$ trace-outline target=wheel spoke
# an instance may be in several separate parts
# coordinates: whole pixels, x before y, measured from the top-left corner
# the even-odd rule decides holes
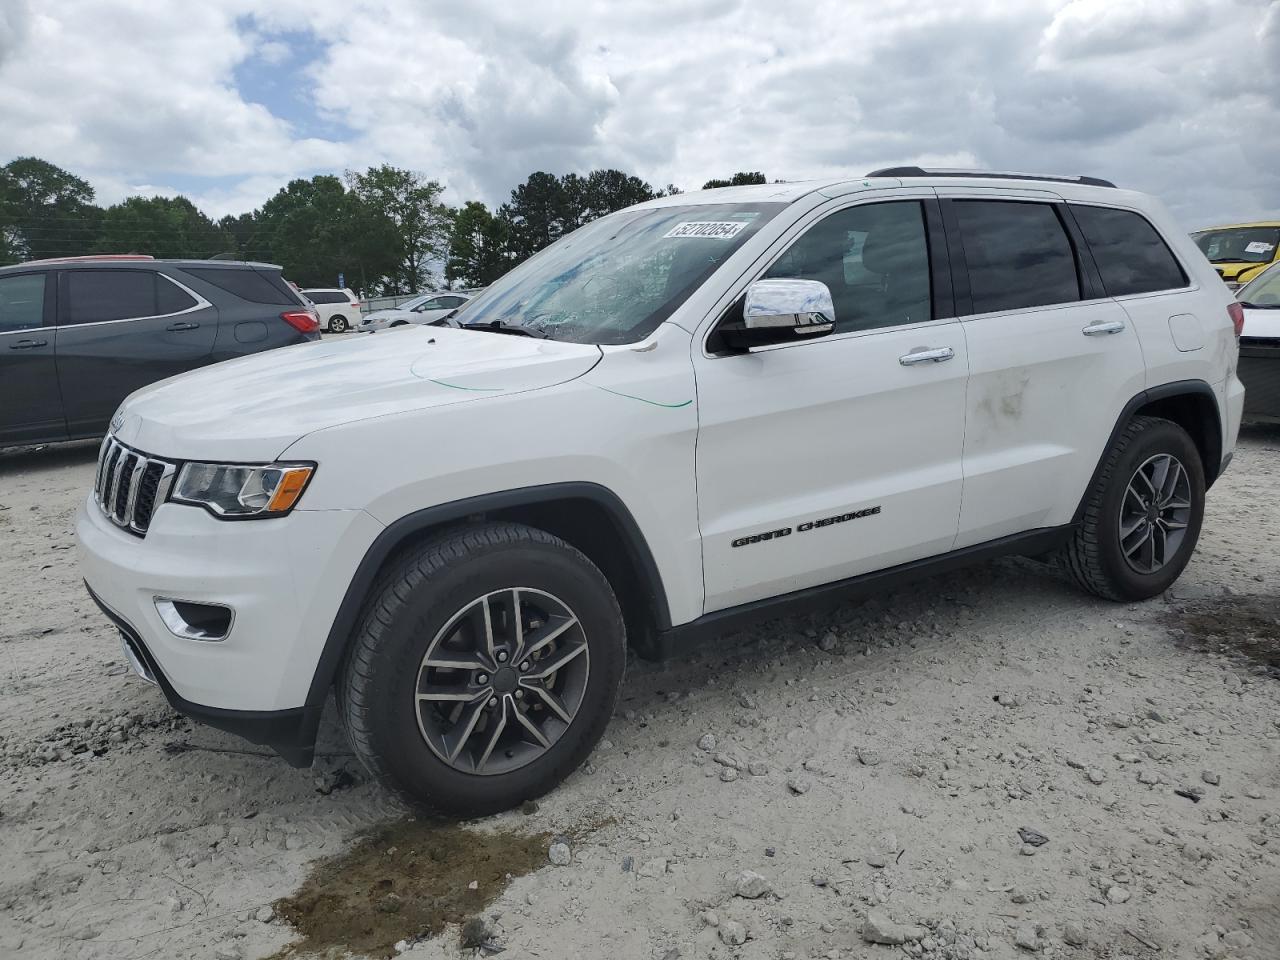
[[[578,623],[575,617],[552,616],[545,625],[531,633],[527,639],[527,646],[521,653],[520,658],[525,659],[533,655],[554,641]]]
[[[519,590],[514,589],[510,592],[511,614],[511,628],[513,640],[513,649],[518,657],[524,646],[524,631],[521,610],[520,594]]]
[[[1161,486],[1161,494],[1160,503],[1165,503],[1175,495],[1184,478],[1184,469],[1179,461],[1173,459],[1165,481]]]
[[[489,669],[488,665],[476,654],[465,651],[440,650],[424,659],[424,667],[476,671]]]
[[[1131,557],[1151,539],[1151,529],[1148,527],[1142,529],[1142,536],[1135,540],[1131,546],[1123,547],[1126,556]]]
[[[454,762],[472,735],[479,720],[483,716],[489,693],[486,691],[485,696],[477,699],[467,706],[455,725],[453,730],[442,738],[444,743],[445,753],[450,763]]]
[[[555,652],[545,659],[537,663],[537,669],[530,671],[526,676],[531,679],[538,680],[547,678],[562,668],[571,661],[587,650],[585,641]]]
[[[483,769],[494,750],[507,724],[507,697],[502,697],[499,702],[498,716],[488,736],[487,742],[483,752],[475,764],[477,772]]]
[[[516,719],[535,739],[542,748],[547,748],[551,745],[550,742],[540,729],[527,715],[517,708],[513,708],[513,712]]]
[[[1179,499],[1178,500],[1170,499],[1161,505],[1163,509],[1167,510],[1188,509],[1192,506],[1189,500]]]
[[[1162,526],[1155,524],[1152,530],[1151,541],[1152,545],[1151,554],[1152,561],[1151,566],[1152,571],[1164,565],[1167,557],[1167,540],[1166,533]]]
[[[1147,476],[1143,468],[1139,468],[1135,475],[1135,479],[1141,479],[1146,486],[1151,497],[1154,498],[1158,496],[1158,492],[1157,488],[1153,483],[1151,478]]]
[[[522,687],[528,691],[537,695],[551,711],[557,715],[566,725],[572,721],[572,716],[558,697],[550,691],[538,684],[529,684]]]
[[[1166,532],[1188,528],[1188,522],[1165,518],[1162,518],[1159,522],[1162,527]]]
[[[1140,513],[1131,517],[1129,523],[1122,519],[1120,526],[1120,533],[1122,541],[1125,540],[1143,525],[1146,521],[1146,517]]]
[[[460,685],[429,684],[417,692],[417,702],[465,702],[491,695],[491,690],[487,688],[480,691]]]
[[[1144,499],[1141,492],[1135,488],[1132,481],[1126,489],[1126,497],[1132,497],[1136,504],[1139,510],[1145,509]]]
[[[1164,488],[1170,472],[1171,460],[1166,456],[1157,458],[1152,468],[1152,475],[1150,479],[1157,502],[1162,498]]]

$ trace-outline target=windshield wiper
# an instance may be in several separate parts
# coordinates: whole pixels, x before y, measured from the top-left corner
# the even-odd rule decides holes
[[[1241,306],[1249,309],[1270,310],[1280,310],[1280,303],[1272,304],[1258,304],[1240,300]]]
[[[528,328],[517,325],[509,325],[500,320],[493,320],[486,322],[480,322],[458,325],[463,329],[474,330],[520,336],[524,336],[545,339],[549,339],[548,335],[536,332]]]

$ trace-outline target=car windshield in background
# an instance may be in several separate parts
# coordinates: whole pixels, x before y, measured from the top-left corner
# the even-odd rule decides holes
[[[501,327],[522,329],[536,336],[579,343],[620,344],[643,339],[663,321],[741,245],[784,206],[780,203],[680,205],[624,212],[600,219],[561,239],[493,284],[484,294],[466,304],[455,317],[462,326],[497,324]]]
[[[1274,258],[1277,246],[1280,242],[1280,227],[1243,227],[1229,229],[1204,231],[1193,235],[1193,239],[1212,263],[1236,262],[1257,263],[1268,263]]]
[[[1250,307],[1268,309],[1280,309],[1280,265],[1269,268],[1239,290],[1236,296],[1243,304]]]

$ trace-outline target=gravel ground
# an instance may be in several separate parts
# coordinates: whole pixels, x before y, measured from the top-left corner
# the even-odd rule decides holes
[[[342,957],[347,951],[315,937],[293,952],[298,935],[271,905],[303,889],[323,913],[327,885],[364,877],[381,890],[459,896],[481,916],[460,939],[503,948],[507,957],[716,958],[1225,958],[1272,960],[1280,955],[1280,634],[1276,620],[1280,549],[1280,429],[1245,430],[1233,467],[1212,492],[1199,552],[1169,597],[1120,607],[1088,598],[1031,561],[1007,560],[925,582],[871,602],[770,622],[658,665],[633,662],[611,730],[589,764],[534,808],[474,824],[484,844],[454,825],[430,826],[457,849],[486,851],[477,890],[431,890],[432,878],[461,889],[467,868],[433,871],[395,853],[407,812],[363,778],[332,721],[325,723],[316,768],[300,772],[238,740],[174,716],[156,691],[125,672],[116,637],[81,589],[72,536],[73,509],[91,482],[96,444],[0,452],[0,958],[256,958],[270,954]],[[410,958],[469,956],[452,924],[436,937],[402,945]],[[375,912],[393,930],[404,898],[384,893]],[[356,848],[363,865],[321,864]],[[514,851],[547,847],[540,866]],[[385,850],[356,839],[382,829]]]

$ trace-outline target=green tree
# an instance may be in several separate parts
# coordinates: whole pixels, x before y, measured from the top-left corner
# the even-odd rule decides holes
[[[360,173],[348,172],[348,185],[368,211],[365,225],[369,239],[375,247],[388,253],[394,264],[381,278],[381,291],[390,294],[409,293],[432,287],[434,280],[432,264],[442,262],[445,256],[450,224],[449,209],[440,201],[443,185],[416,172],[383,165]]]
[[[140,197],[134,196],[108,208],[102,214],[97,238],[93,245],[93,252],[110,253],[140,253],[162,258],[206,258],[226,250],[231,242],[224,232],[185,197]]]
[[[33,157],[19,157],[0,168],[0,256],[7,262],[23,259],[38,259],[86,254],[93,248],[102,211],[93,204],[94,190],[86,181],[46,161]]]
[[[242,217],[235,228],[243,239],[238,248],[246,258],[280,263],[286,276],[302,286],[334,286],[341,273],[347,284],[363,291],[376,290],[397,267],[397,252],[389,223],[374,216],[362,199],[334,175],[321,175],[306,179],[294,179],[271,198],[245,223]]]
[[[521,262],[553,242],[566,232],[566,224],[573,223],[579,212],[575,211],[577,201],[573,202],[566,195],[562,180],[554,175],[540,171],[530,175],[525,182],[513,190],[509,202],[500,207],[499,216],[506,224],[510,235],[509,246],[513,262]]]
[[[711,189],[731,186],[765,184],[769,181],[762,172],[738,172],[728,179],[714,179],[707,181],[701,189]]]
[[[586,218],[585,222],[645,201],[653,199],[658,195],[648,183],[636,176],[614,169],[602,169],[589,172],[584,182]]]
[[[506,221],[492,214],[484,204],[476,201],[470,201],[454,213],[449,236],[449,251],[445,267],[445,279],[451,285],[457,283],[468,286],[487,286],[508,270],[511,264],[509,249],[509,234]]]

